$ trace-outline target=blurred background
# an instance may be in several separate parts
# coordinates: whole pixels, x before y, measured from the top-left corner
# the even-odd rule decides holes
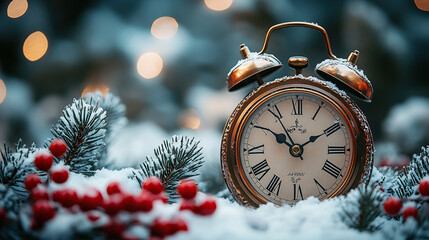
[[[62,114],[62,109],[84,93],[96,89],[113,92],[120,97],[127,108],[128,125],[118,134],[108,153],[117,166],[136,166],[164,140],[177,133],[196,137],[204,148],[206,163],[203,169],[210,169],[205,175],[208,190],[216,191],[223,186],[219,166],[220,142],[224,124],[236,105],[255,85],[230,93],[226,89],[226,75],[240,58],[239,45],[244,43],[254,52],[260,51],[267,31],[272,25],[288,21],[304,21],[317,23],[325,28],[329,35],[333,52],[337,57],[346,58],[355,48],[361,52],[358,64],[373,84],[374,94],[372,103],[357,102],[368,118],[376,144],[376,164],[405,165],[412,154],[420,151],[420,147],[429,143],[429,5],[426,0],[385,1],[381,0],[367,1],[362,0],[330,1],[306,0],[299,1],[283,0],[87,0],[60,1],[52,0],[2,0],[0,7],[0,142],[15,144],[21,137],[26,144],[34,142],[40,147],[50,134],[49,130]],[[279,71],[267,77],[266,81],[294,73],[286,64],[290,56],[303,55],[309,58],[309,67],[303,71],[303,75],[315,75],[314,66],[328,57],[321,34],[317,31],[301,28],[290,28],[274,32],[267,52],[273,54],[286,65]]]

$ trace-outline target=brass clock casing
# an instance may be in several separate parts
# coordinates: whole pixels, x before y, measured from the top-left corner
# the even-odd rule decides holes
[[[306,77],[300,75],[291,77],[285,77],[262,85],[246,96],[237,106],[229,118],[225,126],[222,138],[221,151],[221,161],[222,171],[227,187],[236,201],[242,205],[253,207],[257,207],[262,204],[269,202],[261,196],[251,185],[244,174],[240,160],[239,151],[242,132],[247,121],[254,111],[265,102],[272,98],[284,93],[297,92],[305,92],[319,97],[336,108],[343,116],[346,120],[345,123],[352,133],[353,141],[352,165],[341,186],[329,198],[343,194],[356,187],[361,183],[367,183],[370,177],[373,164],[373,141],[371,132],[365,116],[356,104],[344,93],[331,84],[313,77]]]

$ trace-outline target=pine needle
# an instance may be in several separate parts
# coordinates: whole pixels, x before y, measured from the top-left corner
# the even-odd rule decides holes
[[[36,147],[34,144],[29,148],[22,144],[22,140],[19,140],[14,150],[11,149],[4,143],[4,151],[1,151],[0,168],[0,206],[2,206],[9,211],[17,212],[21,204],[28,199],[28,191],[24,187],[24,181],[28,174],[36,171],[32,162],[28,157],[36,151]]]
[[[161,180],[164,186],[166,193],[169,197],[171,202],[178,198],[177,197],[176,189],[180,180],[186,179],[197,176],[197,171],[201,166],[203,162],[203,159],[201,151],[202,149],[198,147],[199,142],[195,142],[193,138],[191,139],[181,136],[174,136],[171,141],[164,141],[163,144],[154,150],[155,158],[147,157],[145,161],[140,164],[140,170],[133,172],[136,179],[139,183],[141,185],[147,177],[156,176]]]

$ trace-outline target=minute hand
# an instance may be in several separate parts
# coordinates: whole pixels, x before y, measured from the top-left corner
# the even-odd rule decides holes
[[[291,143],[291,145],[295,145],[294,141],[292,139],[287,130],[281,121],[280,118],[277,117],[277,118],[285,132]]]

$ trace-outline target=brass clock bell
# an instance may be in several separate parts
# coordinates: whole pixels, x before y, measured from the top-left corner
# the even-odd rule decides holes
[[[367,183],[370,177],[373,163],[373,141],[369,125],[363,113],[345,91],[365,101],[371,101],[373,89],[370,82],[356,65],[359,55],[358,50],[352,51],[347,60],[338,58],[332,53],[328,36],[324,28],[315,24],[303,22],[288,22],[273,26],[268,30],[262,50],[258,53],[251,53],[248,47],[243,44],[239,48],[243,59],[229,72],[227,80],[228,91],[233,91],[255,81],[260,85],[246,96],[235,109],[226,123],[222,137],[221,156],[222,172],[228,188],[237,202],[244,205],[254,207],[270,202],[277,205],[292,204],[311,196],[324,200],[345,193],[361,183]],[[282,63],[273,55],[265,53],[273,30],[288,27],[305,27],[320,31],[323,35],[329,58],[316,66],[316,71],[324,80],[312,76],[306,77],[302,75],[302,69],[308,66],[308,58],[299,56],[290,57],[287,64],[296,70],[295,76],[287,76],[265,83],[263,78],[281,67]]]

